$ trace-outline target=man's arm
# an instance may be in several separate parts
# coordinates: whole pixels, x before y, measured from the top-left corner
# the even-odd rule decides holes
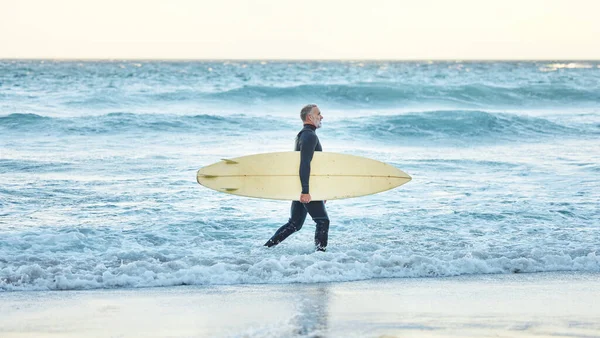
[[[302,135],[300,154],[301,159],[300,160],[299,174],[302,188],[302,194],[309,194],[309,180],[311,168],[310,166],[318,140],[316,134],[308,132],[304,132]]]

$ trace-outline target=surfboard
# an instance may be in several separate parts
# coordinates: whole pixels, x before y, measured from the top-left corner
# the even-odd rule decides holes
[[[197,173],[197,182],[206,187],[220,192],[249,197],[280,200],[298,200],[302,191],[299,175],[300,152],[296,151],[257,154],[222,160],[218,162],[199,169]],[[342,199],[373,194],[389,190],[409,182],[412,178],[408,174],[393,166],[380,161],[353,155],[328,152],[315,152],[311,164],[311,171],[309,181],[311,198],[316,201]]]

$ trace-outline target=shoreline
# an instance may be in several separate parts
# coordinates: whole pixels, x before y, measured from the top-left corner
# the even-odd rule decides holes
[[[488,336],[513,337],[545,336],[562,337],[600,337],[600,306],[600,273],[576,272],[481,275],[435,278],[381,279],[340,283],[185,286],[150,288],[9,292],[0,293],[0,336],[5,337],[311,337],[484,337]]]

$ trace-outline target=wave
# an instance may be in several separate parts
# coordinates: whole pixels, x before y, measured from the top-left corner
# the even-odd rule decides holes
[[[305,84],[285,87],[274,85],[246,85],[231,89],[216,91],[212,89],[202,88],[195,89],[183,88],[157,92],[157,91],[136,92],[126,95],[122,93],[106,91],[93,93],[62,102],[68,106],[118,109],[121,106],[131,107],[142,106],[146,104],[166,104],[171,105],[179,103],[194,104],[214,103],[221,104],[252,105],[273,103],[287,105],[292,104],[297,105],[309,102],[317,102],[323,105],[348,108],[361,108],[436,105],[465,108],[486,107],[514,107],[581,106],[597,105],[600,101],[600,86],[578,86],[566,84],[530,84],[512,87],[478,83],[461,85],[439,84],[406,84],[390,82],[358,82],[349,84]]]
[[[578,236],[547,242],[517,241],[513,238],[497,238],[499,245],[475,247],[464,245],[464,241],[439,241],[438,233],[419,245],[421,249],[412,249],[405,243],[399,244],[393,238],[382,239],[372,238],[365,243],[362,237],[355,242],[342,243],[326,253],[315,253],[305,245],[268,248],[256,243],[261,236],[253,237],[245,233],[233,233],[242,223],[219,224],[212,221],[176,223],[156,227],[145,225],[139,228],[118,225],[97,227],[39,226],[6,231],[0,237],[0,291],[59,290],[190,285],[277,284],[335,282],[388,278],[439,277],[466,275],[522,273],[565,271],[600,272],[600,258],[597,245],[593,240],[577,241]],[[498,223],[489,217],[501,215],[475,212],[476,222],[491,221],[495,230]],[[378,224],[395,232],[399,229],[393,224]],[[542,237],[555,232],[543,225],[541,231],[548,230]],[[476,241],[483,244],[482,232]],[[564,243],[577,243],[566,248]],[[261,232],[266,229],[252,228]]]
[[[255,122],[255,117],[243,115],[236,115],[222,116],[205,114],[184,116],[177,115],[149,114],[117,113],[88,117],[77,117],[69,118],[47,117],[34,114],[26,114],[17,113],[4,116],[0,116],[0,130],[4,129],[9,132],[31,132],[35,133],[44,132],[85,135],[112,134],[117,134],[129,132],[179,132],[183,131],[196,132],[200,131],[238,134],[248,131],[265,130],[269,128]],[[274,120],[270,126],[277,127],[283,127],[283,122]]]
[[[534,137],[567,136],[578,136],[582,134],[600,134],[600,130],[592,124],[582,124],[565,125],[542,118],[502,113],[495,113],[483,111],[472,111],[451,110],[447,111],[433,111],[386,116],[363,117],[360,124],[353,122],[344,122],[345,129],[353,135],[360,134],[367,136],[389,139],[407,139],[411,138],[420,139],[463,139],[467,140],[478,139],[524,139]]]
[[[396,107],[407,105],[431,107],[437,104],[447,108],[473,108],[538,107],[545,108],[583,106],[597,106],[600,101],[600,65],[597,61],[561,62],[384,62],[292,62],[286,61],[265,63],[248,61],[232,62],[151,62],[138,63],[122,62],[4,62],[0,60],[0,82],[3,89],[0,93],[7,103],[26,106],[34,102],[37,107],[52,106],[69,109],[104,109],[119,110],[134,107],[172,106],[179,103],[255,106],[265,102],[289,104],[312,102],[349,109],[356,107]]]
[[[485,258],[466,255],[460,258],[446,259],[416,255],[407,256],[389,253],[352,251],[348,252],[330,253],[323,257],[315,255],[294,255],[253,259],[240,257],[235,261],[204,259],[197,261],[186,259],[174,259],[157,252],[147,257],[148,252],[137,252],[112,253],[110,258],[119,260],[115,264],[98,261],[76,261],[71,258],[69,263],[64,264],[59,261],[44,262],[40,257],[32,257],[18,265],[6,265],[0,271],[0,291],[61,290],[134,287],[154,287],[184,285],[280,284],[297,283],[337,282],[387,278],[442,277],[465,275],[573,271],[600,272],[600,257],[593,253],[577,255],[549,253],[545,255]]]
[[[33,125],[47,121],[50,121],[52,118],[30,113],[14,113],[16,114],[11,114],[4,116],[0,116],[0,126],[7,128],[17,128],[25,126]]]
[[[593,136],[600,134],[596,119],[581,120],[579,116],[553,121],[546,118],[475,110],[442,110],[390,115],[368,115],[363,117],[340,120],[328,124],[324,133],[333,133],[337,137],[388,141],[413,139],[418,140],[504,140],[519,140],[536,139],[559,136],[564,137]],[[10,133],[41,133],[57,135],[112,135],[128,133],[199,133],[238,136],[259,132],[296,130],[299,124],[296,118],[272,116],[257,120],[257,116],[239,114],[223,116],[206,114],[196,115],[137,114],[123,112],[89,117],[79,117],[67,118],[47,117],[34,114],[12,114],[0,117],[0,129]]]
[[[481,84],[457,85],[407,85],[392,83],[356,83],[346,85],[341,84],[333,85],[304,85],[285,87],[261,86],[246,86],[222,92],[206,94],[204,96],[210,98],[230,101],[247,102],[263,101],[322,102],[326,104],[356,105],[372,107],[391,106],[406,104],[449,104],[459,106],[530,106],[554,104],[568,105],[579,104],[600,104],[600,88],[580,87],[556,84],[531,84],[523,86],[509,87]]]

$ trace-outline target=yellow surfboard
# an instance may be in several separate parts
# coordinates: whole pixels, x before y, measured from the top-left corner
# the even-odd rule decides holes
[[[302,191],[299,175],[300,151],[280,152],[258,154],[223,160],[214,164],[202,168],[197,171],[197,179],[198,183],[208,188],[227,193],[243,196],[268,199],[285,200],[298,200]],[[311,172],[309,182],[312,200],[331,200],[355,197],[373,194],[391,189],[409,182],[412,178],[408,174],[388,164],[368,158],[344,154],[325,152],[315,152],[311,165]]]

